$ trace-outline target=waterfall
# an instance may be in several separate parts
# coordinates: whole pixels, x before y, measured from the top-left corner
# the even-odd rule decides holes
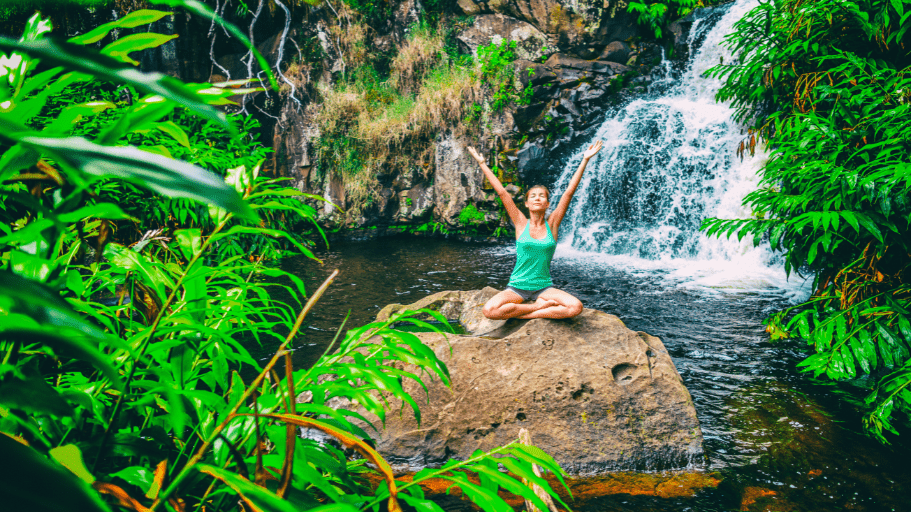
[[[745,218],[751,214],[740,205],[744,196],[758,185],[757,172],[766,158],[757,150],[757,156],[739,158],[735,152],[745,130],[733,120],[734,109],[714,100],[722,81],[702,76],[706,70],[724,60],[730,62],[734,57],[719,44],[743,15],[759,3],[755,0],[739,0],[693,23],[689,38],[691,59],[684,70],[675,72],[667,61],[660,68],[665,76],[654,82],[647,93],[608,115],[590,140],[603,140],[604,148],[589,164],[561,228],[561,242],[563,255],[610,258],[641,267],[663,266],[709,287],[760,288],[783,284],[786,279],[776,256],[766,247],[753,247],[752,240],[709,239],[698,229],[705,217]],[[555,199],[563,192],[578,166],[588,142],[567,163],[555,186]]]

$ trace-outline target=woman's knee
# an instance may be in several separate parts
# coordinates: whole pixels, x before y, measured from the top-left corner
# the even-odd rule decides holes
[[[490,302],[484,304],[482,309],[482,313],[486,318],[491,319],[498,319],[499,313],[499,307],[495,305]]]
[[[582,313],[583,309],[583,305],[579,299],[573,298],[573,300],[568,302],[566,305],[571,318],[572,317],[576,316]]]

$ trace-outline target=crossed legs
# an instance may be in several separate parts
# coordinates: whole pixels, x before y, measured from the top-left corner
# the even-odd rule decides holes
[[[574,317],[581,313],[583,308],[581,301],[572,295],[556,288],[550,288],[540,294],[538,298],[534,303],[524,304],[521,296],[510,290],[504,290],[487,301],[483,308],[484,316],[491,319],[499,320],[513,318],[525,319],[540,318],[560,319]]]

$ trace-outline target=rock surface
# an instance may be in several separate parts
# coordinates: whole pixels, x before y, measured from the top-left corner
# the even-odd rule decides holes
[[[526,22],[500,14],[478,15],[474,22],[469,28],[458,34],[457,39],[467,51],[477,56],[478,47],[492,44],[500,44],[503,40],[516,42],[515,53],[518,59],[529,60],[537,60],[544,56],[548,42],[547,36],[532,25]]]
[[[469,201],[480,201],[484,199],[483,184],[483,175],[477,164],[465,148],[474,142],[461,137],[457,137],[450,133],[446,133],[437,141],[435,155],[435,166],[436,170],[433,188],[433,193],[436,198],[436,210],[438,217],[450,224],[455,224],[461,211]]]
[[[542,32],[547,33],[563,47],[572,48],[575,52],[596,51],[592,46],[597,46],[600,42],[628,38],[636,34],[635,16],[627,12],[627,1],[621,0],[458,0],[458,5],[465,14],[476,15],[491,13],[500,13],[532,24]]]
[[[471,334],[446,338],[440,333],[416,333],[449,367],[453,383],[449,389],[437,381],[427,381],[429,404],[422,406],[423,423],[419,426],[410,414],[387,417],[386,429],[377,438],[377,449],[393,463],[410,469],[441,464],[450,458],[468,458],[476,449],[489,450],[517,439],[519,427],[529,429],[536,444],[549,453],[571,474],[584,475],[613,470],[655,470],[685,467],[703,460],[702,435],[690,395],[660,339],[642,332],[631,331],[615,316],[587,308],[577,318],[556,321],[547,319],[492,321],[481,316],[482,305],[497,291],[488,287],[481,291],[441,292],[409,306],[389,305],[380,313],[380,320],[401,309],[430,308],[463,325]],[[407,380],[404,388],[419,401],[425,396],[419,385]]]

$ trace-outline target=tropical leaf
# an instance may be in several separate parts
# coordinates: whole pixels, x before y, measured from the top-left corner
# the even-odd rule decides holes
[[[123,84],[128,84],[143,92],[160,96],[187,108],[204,118],[220,124],[229,129],[234,129],[227,121],[226,115],[208,104],[207,99],[186,86],[179,80],[157,72],[143,73],[130,64],[126,64],[111,57],[78,45],[44,39],[33,41],[17,41],[0,35],[0,48],[9,51],[20,51],[40,60],[46,65],[59,66],[88,74],[102,80]]]
[[[253,511],[258,512],[297,512],[298,508],[291,503],[281,498],[270,491],[253,483],[246,479],[233,473],[217,467],[206,464],[197,464],[197,468],[200,472],[214,477],[223,482],[236,492]],[[345,510],[340,508],[340,512]]]
[[[98,338],[94,338],[76,335],[72,333],[58,329],[53,330],[44,328],[17,327],[0,329],[0,338],[9,341],[17,341],[24,344],[39,343],[53,348],[58,355],[64,355],[88,362],[102,372],[117,389],[123,389],[122,379],[117,369],[111,364],[109,356],[101,352],[96,345]],[[102,335],[101,339],[106,343],[119,348],[128,349],[123,343],[113,337]]]
[[[139,66],[139,61],[130,58],[129,54],[135,52],[160,46],[176,38],[178,35],[172,35],[160,34],[149,32],[133,34],[121,38],[111,43],[103,48],[100,53],[111,57],[119,61],[129,63],[135,66]]]
[[[216,175],[199,167],[180,161],[147,153],[130,146],[121,147],[101,146],[79,137],[52,138],[33,135],[29,132],[9,132],[5,135],[36,151],[51,155],[59,162],[71,169],[98,178],[117,177],[169,197],[181,197],[216,205],[248,220],[257,221],[259,217],[242,198]],[[10,127],[1,121],[0,127]]]

